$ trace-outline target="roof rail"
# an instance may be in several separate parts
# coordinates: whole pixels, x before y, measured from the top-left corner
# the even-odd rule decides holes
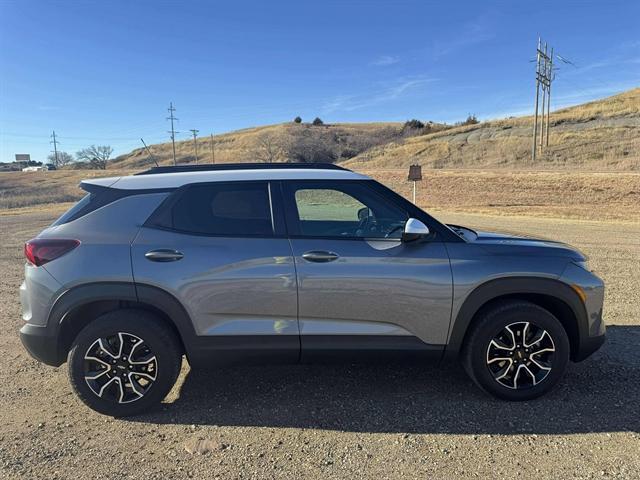
[[[173,166],[163,166],[153,167],[149,169],[135,174],[136,175],[144,175],[168,173],[209,171],[239,170],[260,169],[325,169],[349,171],[349,170],[336,164],[326,163],[312,163],[266,162],[260,163],[233,163],[181,165]]]

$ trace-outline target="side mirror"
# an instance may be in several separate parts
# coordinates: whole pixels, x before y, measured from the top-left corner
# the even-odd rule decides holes
[[[359,209],[357,213],[359,221],[363,221],[372,215],[371,214],[370,210],[368,207],[364,207],[360,209]]]
[[[423,222],[414,218],[410,218],[405,224],[402,239],[403,242],[411,242],[427,236],[431,233],[429,229]]]

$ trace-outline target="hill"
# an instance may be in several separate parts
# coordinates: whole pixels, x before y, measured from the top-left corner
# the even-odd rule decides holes
[[[556,111],[551,114],[550,146],[538,158],[535,165],[530,161],[532,124],[532,116],[487,121],[475,125],[459,126],[429,124],[423,129],[405,129],[402,123],[377,123],[314,125],[289,123],[244,129],[216,136],[214,140],[215,162],[277,161],[314,161],[335,162],[354,169],[379,169],[403,167],[415,163],[431,168],[571,169],[629,171],[640,171],[640,87],[612,97]],[[115,169],[142,168],[153,164],[145,149],[138,149],[114,159],[110,167]],[[177,159],[179,163],[195,163],[193,144],[191,140],[176,142]],[[151,146],[152,151],[161,164],[172,164],[171,142]],[[201,137],[198,141],[200,162],[211,162],[211,137]]]
[[[216,163],[234,162],[251,162],[286,161],[290,159],[298,161],[339,162],[355,156],[376,146],[399,140],[407,136],[418,132],[411,129],[404,129],[402,123],[329,124],[320,125],[287,123],[260,127],[249,128],[214,136],[214,154]],[[110,168],[137,168],[154,164],[146,151],[141,148],[116,158],[111,164]],[[178,163],[195,163],[194,146],[192,140],[176,142],[176,155]],[[160,164],[168,165],[172,163],[172,143],[164,143],[151,146],[152,152]],[[198,138],[199,161],[209,163],[212,159],[211,136]],[[433,125],[434,130],[445,127]]]
[[[549,145],[543,154],[538,156],[535,165],[531,163],[532,133],[533,116],[495,120],[469,126],[457,127],[426,135],[403,139],[373,148],[343,163],[348,168],[396,168],[416,163],[432,168],[572,169],[577,167],[589,170],[640,170],[640,87],[612,97],[553,112],[550,117],[551,132]]]

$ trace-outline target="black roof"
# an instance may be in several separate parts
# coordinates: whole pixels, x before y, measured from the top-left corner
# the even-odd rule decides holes
[[[299,163],[277,162],[263,163],[231,163],[209,164],[195,164],[171,166],[161,166],[153,167],[148,170],[134,174],[137,175],[143,175],[167,173],[230,170],[268,169],[327,169],[349,171],[349,170],[341,166],[329,163]]]

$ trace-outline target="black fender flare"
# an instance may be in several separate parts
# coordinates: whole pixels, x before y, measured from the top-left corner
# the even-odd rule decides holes
[[[131,282],[95,282],[70,288],[61,294],[55,301],[50,311],[46,328],[47,336],[55,337],[57,341],[56,354],[59,364],[63,364],[66,353],[64,345],[65,339],[61,338],[61,332],[70,313],[83,306],[98,302],[113,302],[117,304],[129,305],[134,308],[138,305],[144,305],[160,313],[169,320],[179,335],[188,358],[193,349],[197,348],[201,339],[196,333],[187,311],[175,296],[163,289],[150,285]]]
[[[451,331],[445,353],[445,359],[453,359],[457,356],[463,345],[466,333],[476,313],[486,304],[501,297],[512,296],[542,295],[546,297],[550,297],[561,302],[569,308],[575,318],[578,339],[575,346],[579,351],[588,334],[588,319],[585,307],[577,293],[568,285],[562,281],[550,278],[534,277],[505,277],[488,281],[478,286],[467,296],[452,322]],[[572,356],[577,356],[577,352],[572,352]]]

